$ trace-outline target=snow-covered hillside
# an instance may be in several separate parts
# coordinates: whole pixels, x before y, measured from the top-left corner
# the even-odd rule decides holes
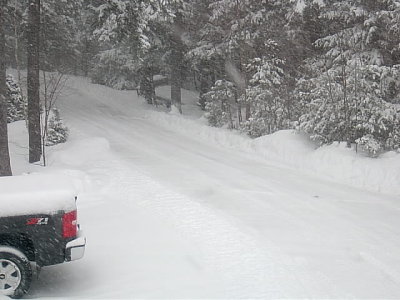
[[[27,165],[26,132],[24,122],[12,123],[9,128],[14,173],[34,172],[68,175],[80,191],[78,203],[81,223],[89,240],[84,260],[43,269],[40,278],[34,282],[29,297],[34,298],[208,298],[400,298],[400,170],[399,154],[391,153],[377,159],[366,158],[338,145],[317,149],[303,136],[287,131],[254,140],[225,130],[208,127],[194,103],[195,95],[187,91],[184,96],[183,117],[147,106],[134,92],[114,90],[89,83],[85,78],[72,78],[58,105],[71,133],[68,143],[49,148],[48,168]],[[166,88],[160,88],[159,93],[167,93]]]

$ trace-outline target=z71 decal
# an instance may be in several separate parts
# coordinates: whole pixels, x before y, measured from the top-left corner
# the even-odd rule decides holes
[[[26,225],[47,225],[48,223],[48,218],[30,218],[32,219],[28,219]]]

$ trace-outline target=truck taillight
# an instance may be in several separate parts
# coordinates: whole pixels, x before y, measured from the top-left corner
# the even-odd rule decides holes
[[[63,229],[63,238],[68,238],[75,237],[77,234],[77,211],[75,210],[64,214],[63,217],[62,223]]]

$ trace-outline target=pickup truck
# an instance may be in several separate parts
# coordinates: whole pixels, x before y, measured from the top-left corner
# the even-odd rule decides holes
[[[29,289],[33,271],[42,267],[80,259],[84,254],[86,240],[81,234],[77,220],[76,192],[65,176],[33,175],[0,177],[0,295],[5,295],[14,298],[21,298]]]

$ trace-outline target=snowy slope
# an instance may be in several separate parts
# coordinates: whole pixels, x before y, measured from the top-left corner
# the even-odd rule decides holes
[[[346,147],[345,143],[335,143],[331,145],[326,145],[319,148],[305,135],[292,130],[283,130],[270,135],[252,139],[234,132],[218,128],[212,128],[205,124],[207,120],[202,120],[203,126],[199,123],[199,119],[191,120],[192,116],[199,117],[198,113],[194,111],[193,106],[188,105],[186,111],[190,116],[184,117],[168,114],[161,114],[153,112],[147,113],[153,122],[189,136],[195,135],[207,142],[217,144],[227,148],[232,148],[248,154],[265,158],[269,164],[299,169],[315,176],[322,176],[329,180],[350,185],[371,191],[400,196],[400,153],[389,152],[377,158],[371,158],[362,153]],[[188,93],[188,97],[194,102],[194,95]]]
[[[328,173],[317,168],[318,159],[312,153],[312,145],[291,139],[291,133],[283,132],[274,137],[254,141],[222,130],[205,127],[196,117],[184,118],[162,112],[153,112],[133,93],[90,84],[83,78],[73,78],[59,105],[72,133],[69,143],[51,148],[49,155],[50,167],[26,166],[24,124],[20,122],[10,126],[14,170],[19,173],[31,171],[69,175],[80,191],[79,199],[80,219],[89,241],[85,258],[77,262],[43,269],[40,279],[34,283],[30,297],[39,298],[206,298],[400,298],[400,208],[397,182],[379,183],[372,190],[385,187],[392,195],[362,190],[351,185],[358,180],[335,177],[330,179]],[[275,141],[280,146],[285,143],[297,148],[284,153],[273,149]],[[183,107],[193,115],[197,108],[187,102]],[[342,170],[337,165],[320,166],[322,170]],[[399,162],[394,154],[388,157],[393,165]],[[389,168],[386,173],[397,174]],[[189,93],[185,100],[194,96]]]

